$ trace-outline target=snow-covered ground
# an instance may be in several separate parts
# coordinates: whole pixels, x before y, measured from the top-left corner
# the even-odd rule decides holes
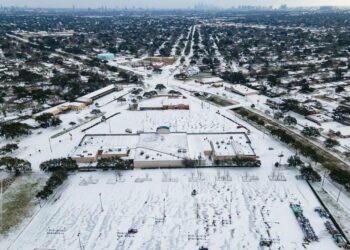
[[[270,181],[269,176],[271,168],[266,164],[260,169],[211,169],[143,170],[123,172],[117,179],[113,172],[80,173],[70,176],[67,185],[48,202],[40,210],[11,246],[9,249],[79,249],[79,243],[86,249],[198,249],[201,245],[213,249],[259,249],[260,238],[270,238],[274,240],[271,249],[303,249],[303,234],[289,206],[290,203],[300,203],[304,210],[304,214],[309,220],[320,240],[307,245],[306,249],[338,249],[327,232],[322,219],[313,210],[319,203],[305,182],[296,180],[294,176],[297,172],[289,170],[283,172],[287,180],[282,182]],[[244,182],[247,172],[249,177],[257,176],[260,180]],[[10,243],[6,241],[1,244],[1,249],[7,249]],[[137,234],[126,234],[129,229],[137,229]],[[199,193],[194,196],[190,194],[194,189]],[[220,181],[225,178],[233,181]]]
[[[38,171],[39,164],[46,160],[71,155],[85,134],[125,133],[128,128],[134,133],[138,131],[154,132],[158,126],[167,125],[174,132],[246,132],[245,126],[250,132],[251,144],[262,163],[261,168],[219,169],[205,169],[139,170],[123,172],[120,178],[113,172],[73,173],[56,194],[20,226],[21,230],[15,230],[5,239],[1,240],[0,249],[163,249],[198,249],[201,245],[213,249],[259,249],[260,238],[269,238],[273,240],[272,249],[314,249],[325,250],[338,249],[327,232],[322,219],[312,210],[320,204],[306,183],[295,178],[298,172],[294,170],[273,171],[275,162],[285,163],[287,158],[294,153],[279,142],[234,116],[228,107],[218,107],[202,101],[191,95],[189,91],[203,91],[229,98],[243,106],[255,104],[257,109],[264,110],[266,97],[255,95],[244,97],[226,91],[222,88],[216,89],[190,82],[177,81],[172,76],[179,72],[179,60],[173,65],[164,67],[162,74],[145,79],[146,91],[153,89],[156,84],[161,83],[167,86],[166,91],[174,89],[182,92],[189,102],[190,110],[145,111],[128,111],[131,98],[128,89],[105,96],[83,111],[66,113],[59,117],[64,121],[60,127],[35,130],[34,134],[21,138],[19,144],[20,149],[13,155],[30,161],[34,171]],[[304,214],[309,220],[320,240],[303,246],[303,234],[289,206],[290,202],[300,203],[304,210]],[[100,123],[100,117],[89,121],[86,117],[91,116],[90,112],[98,106],[106,117],[117,114],[105,122]],[[145,70],[122,66],[145,76]],[[277,174],[286,181],[273,181],[270,177]],[[121,103],[114,100],[124,94],[127,102]],[[71,120],[81,126],[71,130]],[[130,229],[138,229],[137,234],[125,234]],[[185,65],[193,53],[192,48],[190,53],[186,58]],[[190,195],[194,189],[199,193],[194,196]],[[62,135],[49,139],[62,131]],[[238,128],[236,124],[242,124],[243,128]],[[14,141],[6,140],[2,144]],[[254,181],[245,181],[248,177]]]

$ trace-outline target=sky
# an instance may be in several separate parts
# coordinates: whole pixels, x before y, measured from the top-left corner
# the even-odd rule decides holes
[[[188,8],[200,3],[226,8],[241,5],[252,5],[271,6],[278,7],[282,4],[286,4],[289,6],[316,6],[327,5],[350,6],[350,0],[202,0],[204,1],[198,0],[57,0],[0,0],[0,5],[7,6],[47,7],[72,8],[74,4],[76,8],[86,8],[90,7],[95,8],[103,6],[107,6],[108,8],[121,7],[165,8]]]

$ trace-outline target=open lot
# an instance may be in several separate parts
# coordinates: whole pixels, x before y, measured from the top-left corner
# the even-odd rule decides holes
[[[268,166],[254,171],[238,169],[214,169],[148,170],[123,172],[119,177],[112,172],[80,173],[72,175],[68,180],[68,184],[47,203],[42,208],[14,243],[10,249],[79,249],[79,240],[84,249],[197,249],[201,246],[206,246],[210,249],[258,249],[261,238],[272,238],[273,243],[270,249],[303,249],[303,234],[289,206],[290,203],[300,203],[306,216],[320,239],[306,246],[307,249],[338,249],[323,225],[323,220],[312,210],[320,205],[305,182],[296,180],[294,176],[296,172],[292,170],[283,171],[287,181],[272,181],[267,177],[270,173]],[[127,234],[128,229],[137,229],[137,234]],[[197,195],[191,195],[193,190],[197,190]],[[259,180],[251,181],[244,181],[255,178]],[[100,193],[102,204],[99,199]]]

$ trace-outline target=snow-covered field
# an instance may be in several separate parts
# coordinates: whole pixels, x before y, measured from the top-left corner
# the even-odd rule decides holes
[[[41,209],[9,249],[79,249],[79,239],[83,249],[198,249],[201,245],[213,249],[259,249],[260,238],[273,238],[272,249],[303,249],[303,234],[289,206],[290,202],[300,203],[304,210],[304,214],[309,220],[320,240],[307,245],[306,249],[338,249],[323,225],[323,220],[313,210],[319,203],[305,182],[296,180],[294,170],[284,170],[287,181],[272,181],[267,177],[270,173],[268,166],[258,169],[211,169],[143,170],[123,172],[121,177],[117,177],[113,172],[80,173],[72,175],[65,186],[48,202]],[[254,181],[245,181],[247,172],[249,177],[259,177]],[[137,234],[126,234],[129,229],[137,229]],[[1,249],[7,249],[9,242],[3,242]],[[197,190],[197,195],[192,195],[193,190]],[[222,181],[225,178],[233,181]],[[101,194],[102,210],[99,193]]]

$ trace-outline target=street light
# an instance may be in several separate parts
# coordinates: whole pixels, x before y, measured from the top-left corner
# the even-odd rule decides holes
[[[325,169],[322,182],[322,186],[323,188],[325,177],[326,179],[326,174],[329,174],[329,172],[330,171],[326,170]]]
[[[53,152],[51,142],[51,138],[49,136],[49,143],[51,154]]]
[[[103,212],[104,211],[102,203],[101,193],[99,193],[100,204],[101,208],[101,212]]]

